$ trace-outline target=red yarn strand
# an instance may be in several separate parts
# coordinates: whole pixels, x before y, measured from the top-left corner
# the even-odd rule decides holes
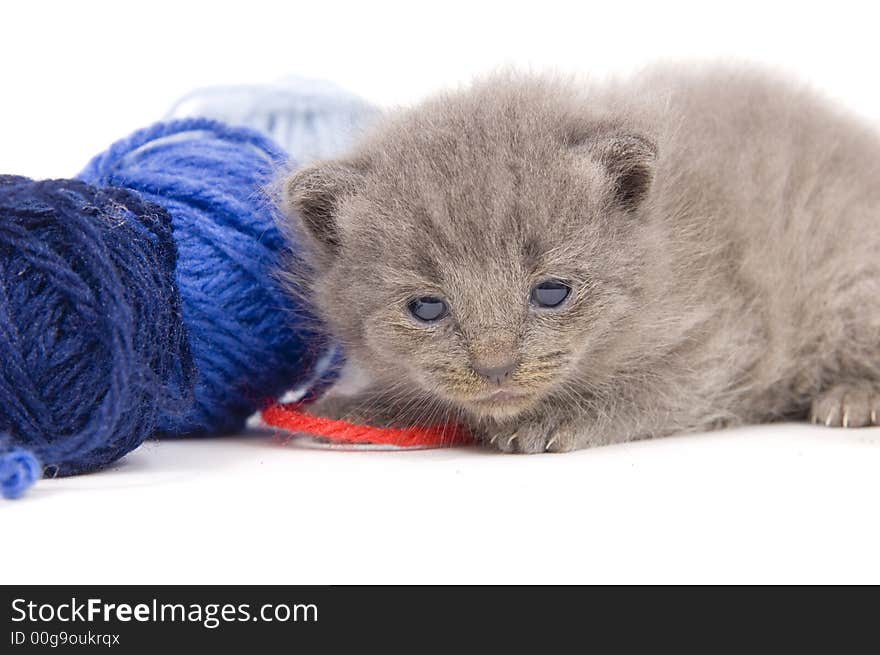
[[[263,419],[268,425],[294,432],[306,433],[340,443],[389,445],[399,447],[445,447],[472,443],[472,438],[463,427],[452,424],[401,429],[397,428],[380,428],[312,415],[302,411],[300,404],[293,403],[285,405],[277,404],[270,406],[262,412]]]

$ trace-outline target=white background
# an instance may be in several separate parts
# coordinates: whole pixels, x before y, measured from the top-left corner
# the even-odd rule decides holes
[[[149,443],[107,473],[40,483],[25,500],[0,503],[0,582],[221,583],[508,582],[880,582],[880,430],[834,431],[808,426],[768,426],[624,445],[560,456],[510,457],[469,450],[375,453],[314,450],[256,435],[196,441]],[[662,58],[743,58],[782,68],[813,83],[875,122],[880,120],[877,19],[869,3],[669,2],[400,2],[152,2],[6,3],[0,29],[0,171],[38,177],[69,177],[112,141],[159,118],[186,91],[209,84],[267,82],[291,74],[328,78],[384,106],[414,101],[427,92],[502,65],[571,71],[594,75],[623,71]]]

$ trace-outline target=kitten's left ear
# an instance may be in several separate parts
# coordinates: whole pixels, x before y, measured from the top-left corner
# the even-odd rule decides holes
[[[613,199],[617,205],[627,211],[631,211],[637,208],[647,196],[654,178],[655,164],[658,154],[657,144],[651,139],[640,133],[616,129],[605,129],[597,132],[582,141],[580,147],[585,147],[593,159],[601,163],[612,179]]]

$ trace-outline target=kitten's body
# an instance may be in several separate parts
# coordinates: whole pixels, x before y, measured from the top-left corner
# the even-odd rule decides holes
[[[291,178],[289,207],[297,211],[311,264],[310,290],[322,315],[357,363],[373,373],[373,389],[362,398],[328,403],[324,411],[370,420],[411,422],[448,416],[466,421],[488,442],[509,451],[560,450],[745,422],[812,416],[832,426],[878,423],[880,383],[880,139],[872,130],[809,93],[770,77],[729,69],[700,71],[654,71],[623,83],[588,88],[535,78],[497,77],[393,117],[346,160],[314,167]],[[427,291],[448,298],[452,315],[439,326],[407,325],[406,299]],[[528,305],[529,286],[548,276],[571,280],[572,300],[557,312],[536,311]],[[496,387],[473,372],[476,363],[513,357],[518,367],[501,386],[526,395],[496,402],[479,400]]]

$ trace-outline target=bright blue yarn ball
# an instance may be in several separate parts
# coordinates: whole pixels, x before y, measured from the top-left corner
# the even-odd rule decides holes
[[[232,432],[241,428],[246,418],[266,401],[309,379],[325,348],[323,340],[306,328],[311,322],[303,308],[281,289],[276,277],[286,246],[278,227],[279,213],[267,190],[281,171],[290,166],[285,153],[267,138],[248,128],[231,127],[213,120],[196,118],[160,123],[121,140],[91,161],[79,177],[95,185],[125,187],[164,207],[171,214],[179,255],[177,277],[183,304],[183,319],[188,331],[197,372],[194,408],[184,414],[166,413],[160,418],[160,430],[167,435]]]
[[[78,180],[33,181],[22,177],[0,175],[0,433],[0,456],[6,473],[0,480],[15,495],[18,481],[30,479],[30,461],[9,453],[23,448],[46,466],[51,475],[67,475],[93,470],[114,461],[137,446],[155,431],[160,415],[180,411],[191,403],[192,366],[188,343],[182,324],[179,297],[174,275],[176,256],[169,215],[161,208],[124,189],[98,189]]]

